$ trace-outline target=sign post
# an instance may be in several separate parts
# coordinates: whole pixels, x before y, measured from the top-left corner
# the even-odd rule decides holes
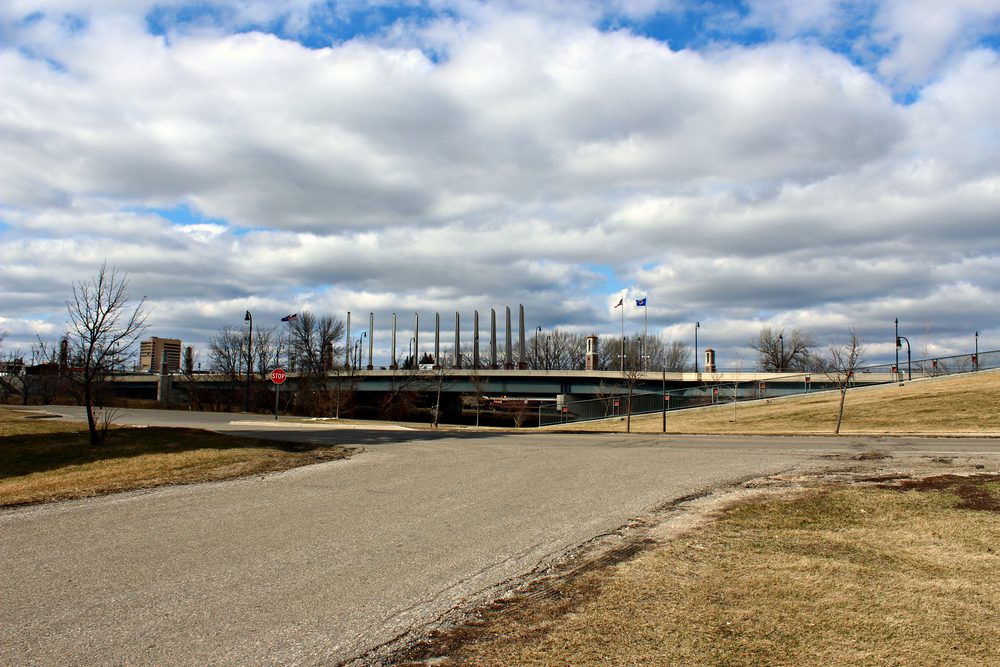
[[[276,385],[275,414],[275,420],[279,419],[278,418],[280,387],[285,380],[287,376],[285,370],[278,368],[271,372],[270,377],[271,381]]]

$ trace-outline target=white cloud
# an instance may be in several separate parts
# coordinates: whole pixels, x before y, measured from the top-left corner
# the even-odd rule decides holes
[[[1000,0],[950,0],[946,2],[931,0],[885,0],[875,20],[879,40],[890,47],[890,53],[879,65],[880,73],[904,85],[920,84],[940,74],[942,66],[986,35],[1000,31]]]
[[[252,307],[262,323],[302,308],[380,313],[472,312],[522,303],[540,324],[613,331],[606,301],[626,287],[650,296],[650,325],[682,333],[695,319],[714,326],[732,357],[763,322],[781,321],[831,337],[851,321],[876,332],[889,316],[930,323],[942,342],[973,326],[1000,332],[1000,318],[987,314],[1000,297],[1000,239],[994,225],[1000,197],[997,55],[978,49],[934,60],[937,76],[910,106],[899,105],[876,76],[816,44],[787,42],[680,52],[625,31],[602,32],[588,25],[595,4],[570,21],[555,18],[563,4],[536,13],[475,3],[456,21],[432,24],[411,42],[377,36],[319,50],[263,33],[176,32],[167,39],[147,34],[140,14],[93,9],[87,28],[68,35],[52,17],[18,31],[16,43],[63,64],[62,70],[14,48],[0,48],[0,219],[10,262],[0,267],[0,296],[7,305],[5,328],[21,335],[39,321],[59,329],[70,284],[88,277],[104,259],[131,274],[135,292],[149,296],[161,333],[202,340]],[[792,18],[798,32],[826,22],[832,3],[803,4]],[[187,205],[206,220],[172,222],[146,211]],[[437,40],[449,56],[438,63],[413,44]],[[639,3],[621,9],[639,16],[655,8]],[[593,266],[609,266],[617,278],[606,280]]]

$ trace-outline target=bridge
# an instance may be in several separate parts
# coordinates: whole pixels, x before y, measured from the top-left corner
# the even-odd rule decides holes
[[[388,397],[407,391],[419,397],[424,405],[436,405],[444,418],[455,419],[463,413],[463,396],[467,403],[488,405],[495,409],[511,408],[527,412],[540,423],[624,414],[626,410],[636,413],[685,408],[725,401],[776,397],[834,388],[835,383],[823,373],[727,372],[662,372],[440,368],[402,369],[345,369],[334,370],[319,379],[290,372],[279,390],[286,402],[302,389],[349,393],[357,404],[372,406]],[[180,403],[194,390],[245,395],[246,378],[210,373],[195,373],[188,375],[123,374],[112,377],[109,387],[114,394],[125,397]],[[853,385],[881,384],[898,380],[898,375],[881,369],[856,374]],[[251,378],[256,391],[277,391],[277,386],[258,374]]]

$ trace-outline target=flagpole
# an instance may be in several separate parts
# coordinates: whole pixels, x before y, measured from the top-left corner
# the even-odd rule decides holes
[[[644,371],[648,371],[648,355],[645,354],[645,350],[648,349],[648,306],[644,297],[643,301],[644,315],[644,332],[642,349],[641,353],[643,354],[643,364],[642,366]]]
[[[625,369],[624,367],[625,361],[625,347],[624,324],[624,310],[625,310],[622,299],[621,322],[621,370],[624,376]]]

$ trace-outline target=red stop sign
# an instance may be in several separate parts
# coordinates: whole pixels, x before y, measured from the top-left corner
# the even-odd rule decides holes
[[[286,379],[286,373],[283,369],[279,368],[272,371],[270,375],[271,381],[275,384],[282,384]]]

